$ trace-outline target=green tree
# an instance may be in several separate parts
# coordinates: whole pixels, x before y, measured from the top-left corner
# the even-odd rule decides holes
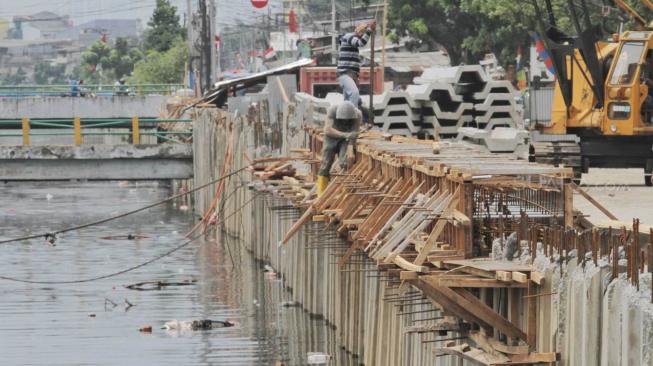
[[[62,64],[55,65],[48,62],[40,62],[34,65],[34,83],[39,85],[58,84],[65,84],[67,79],[65,72],[66,66]]]
[[[113,47],[106,43],[99,41],[95,42],[89,49],[83,52],[81,56],[82,62],[82,73],[81,77],[93,83],[106,82],[121,78],[131,73],[136,62],[142,59],[143,56],[141,51],[134,47],[130,47],[128,41],[124,38],[119,37],[115,41]]]
[[[178,37],[173,43],[171,48],[165,52],[160,52],[153,50],[147,53],[144,59],[136,63],[132,75],[129,79],[130,83],[139,84],[179,83],[184,81],[184,70],[188,57],[188,48],[184,40]]]
[[[442,47],[446,49],[454,66],[460,62],[475,63],[486,53],[494,52],[503,64],[514,59],[517,47],[530,45],[529,31],[538,30],[536,13],[531,1],[499,0],[390,0],[389,22],[399,35],[409,35],[426,44],[431,49]],[[606,16],[598,0],[587,0],[590,15],[593,24],[599,25],[606,35],[616,31],[620,21],[628,20],[621,11],[615,9]],[[558,21],[557,25],[564,31],[574,34],[567,0],[551,0]],[[633,2],[635,8],[647,15],[644,5]],[[544,2],[539,2],[544,12]]]
[[[171,48],[177,38],[186,36],[184,30],[181,26],[179,17],[177,14],[177,8],[170,4],[169,0],[157,0],[155,9],[148,23],[148,28],[145,32],[145,50],[154,50],[158,52],[165,52]]]
[[[114,76],[118,79],[122,78],[122,77],[131,73],[137,61],[139,61],[143,56],[140,50],[136,48],[130,48],[126,39],[124,38],[117,38],[114,47],[111,51],[109,57],[109,64],[114,73]]]
[[[21,68],[23,67],[19,67],[14,74],[10,71],[5,74],[0,75],[0,85],[19,85],[27,81],[27,73]]]

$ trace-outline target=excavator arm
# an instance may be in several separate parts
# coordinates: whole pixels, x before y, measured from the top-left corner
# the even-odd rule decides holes
[[[574,69],[580,72],[594,94],[597,108],[602,108],[604,100],[604,76],[601,63],[598,58],[597,44],[600,38],[600,28],[591,24],[585,0],[580,1],[584,15],[581,20],[573,0],[567,0],[568,7],[571,19],[577,34],[572,36],[566,34],[556,26],[555,17],[552,9],[551,0],[545,0],[548,24],[544,24],[542,12],[538,4],[538,0],[532,0],[541,30],[544,43],[551,57],[563,99],[568,109],[571,105],[573,96],[572,73]],[[582,60],[583,67],[580,66]],[[579,67],[574,68],[574,64]]]
[[[613,0],[614,4],[625,12],[634,19],[637,24],[644,29],[648,28],[648,24],[644,19],[637,11],[627,4],[622,0]],[[652,9],[653,9],[653,3],[649,0],[642,0],[643,4],[644,3]]]

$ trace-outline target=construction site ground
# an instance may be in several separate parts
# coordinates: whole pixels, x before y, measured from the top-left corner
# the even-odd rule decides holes
[[[604,169],[594,168],[582,176],[582,188],[622,221],[628,222],[633,217],[638,217],[644,223],[653,223],[653,206],[649,200],[653,193],[653,187],[646,187],[643,183],[643,169]],[[575,208],[587,215],[587,219],[593,223],[598,224],[609,220],[595,206],[576,193],[574,200]]]

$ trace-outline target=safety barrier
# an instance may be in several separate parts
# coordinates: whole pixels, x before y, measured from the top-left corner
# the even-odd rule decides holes
[[[132,84],[121,86],[117,86],[112,84],[106,85],[101,84],[87,85],[85,84],[74,86],[66,84],[64,85],[8,85],[0,86],[0,97],[11,97],[15,98],[30,97],[42,97],[51,96],[72,97],[91,96],[89,95],[99,96],[132,95],[141,96],[148,95],[173,95],[179,90],[184,89],[184,84]]]
[[[141,136],[154,136],[166,142],[185,143],[190,141],[180,141],[176,136],[192,138],[192,132],[189,127],[183,130],[165,130],[159,129],[162,124],[191,123],[191,119],[142,118],[135,116],[131,118],[98,119],[94,118],[84,119],[77,117],[70,119],[30,119],[26,117],[19,120],[13,119],[0,120],[0,130],[10,131],[6,133],[0,132],[0,138],[13,137],[22,137],[22,145],[30,146],[30,137],[37,136],[73,136],[74,144],[79,145],[83,144],[83,136],[131,136],[131,143],[137,145],[141,143]],[[96,131],[105,128],[114,128],[129,129],[129,131]],[[22,130],[19,132],[13,132],[14,128]],[[140,131],[145,127],[149,131]]]

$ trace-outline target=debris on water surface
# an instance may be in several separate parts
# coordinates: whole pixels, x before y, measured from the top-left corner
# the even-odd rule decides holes
[[[150,325],[146,325],[139,328],[139,332],[150,333],[152,333],[152,326]]]
[[[172,320],[165,323],[162,329],[171,330],[205,330],[228,327],[231,327],[235,325],[235,323],[227,320],[225,321],[205,319],[203,320]]]
[[[95,313],[91,313],[87,315],[90,317],[93,318],[97,317],[96,316],[96,314]]]
[[[166,287],[177,286],[184,286],[193,285],[197,283],[197,279],[189,279],[191,280],[186,280],[174,282],[162,281],[146,281],[133,284],[124,287],[131,290],[146,291],[161,290]]]
[[[325,353],[317,352],[311,352],[307,353],[307,355],[308,360],[307,361],[308,364],[324,364],[328,363],[331,358],[331,356]]]

